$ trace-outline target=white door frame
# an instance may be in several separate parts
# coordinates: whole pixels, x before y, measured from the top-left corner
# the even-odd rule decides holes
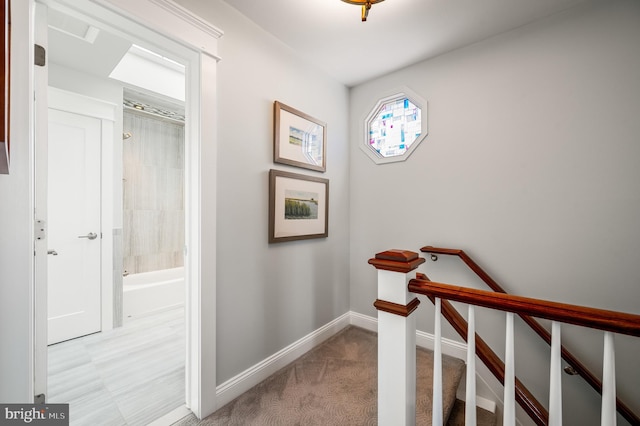
[[[222,35],[221,31],[170,0],[41,0],[44,4],[90,18],[96,26],[107,28],[130,39],[161,47],[169,55],[186,63],[187,93],[185,135],[185,167],[186,179],[185,208],[186,214],[185,255],[185,278],[187,285],[186,314],[187,324],[186,403],[193,413],[201,419],[217,409],[215,356],[216,348],[216,284],[216,190],[217,186],[216,101],[217,41]],[[43,330],[42,315],[37,314],[34,337],[34,390],[42,387],[37,373],[42,370],[41,362],[35,354],[41,341],[38,330]],[[36,289],[32,299],[36,313],[42,312],[42,280],[36,279]],[[41,96],[39,102],[46,102],[46,96]],[[31,4],[37,0],[26,0]],[[35,127],[35,118],[31,118]]]

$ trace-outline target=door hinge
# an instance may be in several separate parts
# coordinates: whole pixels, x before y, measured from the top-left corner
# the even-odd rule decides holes
[[[35,238],[37,241],[44,240],[46,237],[46,222],[43,220],[36,220],[35,225]]]
[[[44,47],[37,44],[35,44],[34,47],[34,64],[38,66],[45,66],[46,62],[46,51]]]
[[[46,401],[45,394],[39,394],[34,396],[34,404],[45,404],[45,399]]]

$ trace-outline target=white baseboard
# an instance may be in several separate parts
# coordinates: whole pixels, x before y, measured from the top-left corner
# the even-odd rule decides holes
[[[216,392],[218,409],[223,406],[301,356],[337,333],[347,326],[352,325],[376,332],[378,328],[378,322],[377,318],[350,311],[346,313],[253,366],[218,386]],[[466,344],[443,338],[442,343],[442,350],[444,354],[466,361]],[[417,330],[416,339],[416,345],[433,351],[434,335]],[[479,395],[476,398],[477,405],[486,410],[495,412],[497,405],[492,401]]]
[[[467,347],[466,343],[462,343],[446,338],[442,338],[442,350],[444,354],[459,359],[466,360],[466,353]],[[377,318],[372,317],[354,312],[350,312],[350,324],[356,326],[372,331],[377,332],[378,326],[378,322]],[[434,337],[432,334],[421,331],[416,331],[416,345],[426,349],[433,350],[434,346]]]
[[[177,408],[165,415],[148,424],[147,426],[170,426],[193,413],[184,405],[181,406]]]
[[[467,344],[459,342],[446,338],[442,338],[442,353],[449,356],[466,361]],[[430,350],[434,350],[434,336],[432,334],[417,330],[416,335],[416,345]]]
[[[487,411],[492,413],[495,414],[497,406],[496,402],[490,400],[479,396],[476,396],[476,406]]]
[[[350,318],[350,324],[367,330],[372,331],[377,333],[378,329],[378,322],[377,318],[376,318],[351,311],[349,312]]]
[[[218,409],[223,406],[301,356],[337,333],[350,324],[350,311],[339,317],[260,362],[218,386],[216,390],[216,396]]]
[[[497,403],[494,401],[484,397],[476,395],[476,406],[480,408],[495,414],[497,409]],[[458,390],[456,398],[462,401],[466,401],[466,397],[465,390],[462,385]]]

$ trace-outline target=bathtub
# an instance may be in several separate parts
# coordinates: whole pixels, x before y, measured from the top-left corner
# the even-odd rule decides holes
[[[135,317],[184,305],[185,294],[184,267],[175,268],[128,275],[123,277],[123,314],[125,320],[130,317]]]

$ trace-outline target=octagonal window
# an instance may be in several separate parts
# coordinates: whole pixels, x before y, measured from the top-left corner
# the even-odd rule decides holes
[[[365,121],[365,143],[362,147],[369,156],[378,164],[406,160],[425,136],[427,132],[426,123],[426,102],[415,98],[417,96],[404,93],[399,93],[392,96],[379,100]]]

